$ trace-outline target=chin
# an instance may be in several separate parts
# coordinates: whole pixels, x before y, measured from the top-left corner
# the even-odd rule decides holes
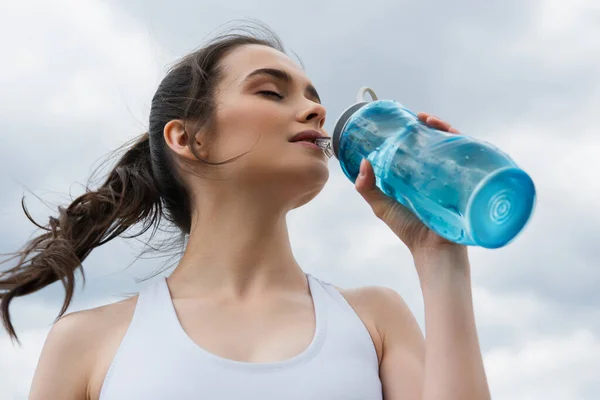
[[[283,176],[284,174],[284,179],[289,180],[300,189],[300,187],[304,187],[311,191],[316,188],[322,188],[329,178],[329,170],[326,158],[320,159],[315,157],[312,159],[303,159],[297,160],[290,159],[284,167]]]
[[[289,209],[290,211],[301,207],[305,205],[315,198],[322,190],[323,186],[319,187],[314,189],[314,190],[297,195],[289,202]]]
[[[329,178],[329,172],[325,164],[324,168],[316,169],[310,173],[294,176],[296,177],[290,179],[292,183],[287,185],[288,186],[293,198],[295,199],[292,203],[292,209],[300,207],[306,204],[316,197],[321,192]]]
[[[305,165],[299,168],[292,168],[291,164],[281,168],[274,176],[269,185],[273,191],[273,195],[279,197],[281,202],[289,204],[289,209],[294,209],[303,206],[313,199],[321,192],[329,177],[329,170],[326,163],[313,162],[311,166]]]
[[[318,195],[329,178],[328,158],[312,154],[301,154],[295,153],[282,153],[280,157],[263,157],[259,163],[247,163],[241,170],[253,187],[260,186],[263,195],[278,197],[281,202],[290,204],[292,209],[304,205]]]

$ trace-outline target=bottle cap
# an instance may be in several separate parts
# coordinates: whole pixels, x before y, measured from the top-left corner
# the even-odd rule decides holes
[[[378,99],[375,93],[371,88],[367,87],[361,87],[357,95],[357,102],[346,109],[337,120],[332,136],[332,142],[333,154],[338,158],[339,145],[341,136],[346,124],[350,118],[354,113],[365,105],[369,103],[365,98],[365,94],[369,93],[373,101]]]

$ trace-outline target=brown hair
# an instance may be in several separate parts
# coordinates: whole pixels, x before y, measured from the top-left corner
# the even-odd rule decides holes
[[[264,24],[257,23],[238,27],[209,41],[205,46],[185,56],[170,68],[152,98],[148,131],[126,146],[125,151],[102,184],[94,190],[89,188],[65,208],[58,207],[58,216],[51,216],[45,227],[35,222],[22,201],[23,210],[30,221],[44,231],[1,263],[16,260],[16,265],[0,273],[0,311],[3,325],[13,340],[19,341],[10,317],[9,306],[14,297],[29,295],[60,279],[65,289],[65,298],[57,320],[65,313],[72,300],[75,282],[75,272],[78,268],[83,275],[82,263],[93,249],[106,243],[129,230],[133,225],[141,225],[141,230],[126,237],[137,237],[152,228],[156,229],[163,218],[185,234],[189,234],[191,221],[190,195],[175,171],[172,155],[163,138],[164,127],[170,120],[179,119],[185,121],[187,132],[198,132],[199,128],[210,124],[214,106],[213,98],[215,86],[222,77],[219,61],[233,49],[248,44],[259,44],[285,52],[281,40]]]

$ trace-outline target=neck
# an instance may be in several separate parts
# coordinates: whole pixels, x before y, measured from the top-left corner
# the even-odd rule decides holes
[[[184,254],[178,266],[169,278],[169,286],[177,288],[178,296],[183,297],[214,294],[232,297],[244,298],[270,290],[304,290],[306,286],[305,275],[294,258],[289,239],[286,218],[287,211],[280,207],[275,207],[264,202],[254,201],[246,196],[241,196],[238,190],[237,196],[218,196],[219,201],[206,201],[206,197],[193,217],[190,235]],[[233,199],[227,202],[222,199]],[[283,210],[277,213],[272,210]]]

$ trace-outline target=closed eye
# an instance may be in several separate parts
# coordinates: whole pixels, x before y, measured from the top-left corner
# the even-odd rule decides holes
[[[280,94],[276,92],[272,91],[260,91],[258,93],[268,97],[275,97],[280,100],[284,97]]]

